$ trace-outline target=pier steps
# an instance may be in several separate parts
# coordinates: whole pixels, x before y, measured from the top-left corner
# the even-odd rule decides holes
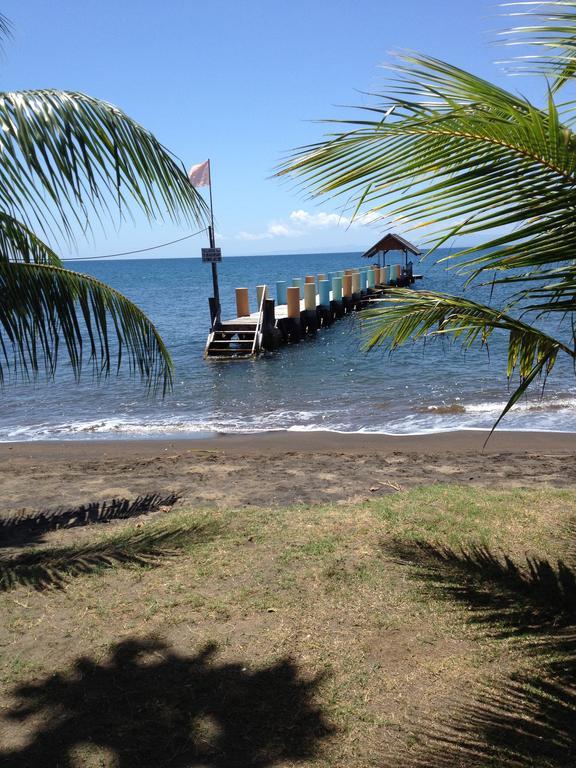
[[[247,318],[247,322],[230,322],[222,323],[218,330],[209,333],[205,351],[205,358],[220,360],[239,360],[254,357],[260,350],[262,340],[258,338],[259,334],[257,323]]]

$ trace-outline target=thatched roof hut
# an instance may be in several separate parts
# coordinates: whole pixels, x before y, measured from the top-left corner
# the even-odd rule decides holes
[[[417,256],[421,255],[421,251],[416,247],[400,236],[393,233],[388,233],[363,254],[363,258],[377,259],[379,264],[386,265],[386,255],[392,251],[398,251],[404,253],[404,266],[407,266],[408,260],[408,253]]]

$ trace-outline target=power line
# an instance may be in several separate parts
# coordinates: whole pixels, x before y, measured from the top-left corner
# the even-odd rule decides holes
[[[154,250],[169,246],[194,237],[207,231],[207,227],[191,234],[175,240],[161,244],[141,249],[99,256],[68,258],[60,259],[63,261],[73,261],[94,260],[111,258],[115,257],[135,254]]]

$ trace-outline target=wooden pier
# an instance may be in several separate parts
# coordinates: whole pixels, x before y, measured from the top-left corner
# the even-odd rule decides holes
[[[276,299],[270,298],[268,286],[257,286],[257,311],[249,313],[248,288],[236,288],[237,316],[233,319],[219,322],[209,333],[205,349],[205,358],[213,360],[243,360],[256,357],[263,352],[276,350],[283,344],[297,342],[351,312],[365,307],[367,303],[383,296],[390,287],[407,286],[422,276],[413,274],[411,262],[404,267],[400,265],[376,266],[365,268],[353,268],[324,275],[308,275],[305,282],[296,278],[290,287],[283,281],[276,283]]]

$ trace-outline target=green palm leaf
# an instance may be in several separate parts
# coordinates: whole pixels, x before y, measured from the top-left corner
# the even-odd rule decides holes
[[[428,291],[414,291],[407,289],[393,289],[384,300],[385,306],[367,310],[362,313],[363,326],[368,338],[365,346],[367,350],[381,345],[394,349],[410,340],[421,338],[435,339],[448,337],[461,343],[464,349],[469,349],[476,343],[486,346],[493,332],[499,331],[508,333],[508,358],[507,373],[509,380],[517,369],[521,381],[514,390],[501,414],[491,430],[490,435],[505,415],[522,396],[533,381],[542,374],[549,375],[560,351],[576,359],[576,352],[561,341],[514,317],[504,311],[466,299]]]
[[[190,184],[184,170],[152,134],[112,105],[84,94],[47,90],[0,93],[0,203],[0,208],[31,227],[40,226],[45,233],[73,235],[73,223],[84,230],[90,226],[90,216],[117,208],[122,216],[133,203],[150,218],[167,217],[175,221],[201,222],[206,219],[206,206],[202,198]]]
[[[409,228],[435,225],[438,238],[448,233],[457,225],[461,237],[506,226],[512,230],[483,244],[484,249],[522,243],[529,237],[548,232],[552,224],[561,228],[572,221],[567,209],[576,203],[576,141],[571,131],[562,124],[551,97],[548,112],[473,75],[427,56],[408,56],[394,69],[398,78],[380,99],[380,104],[369,110],[375,119],[343,121],[344,131],[331,135],[318,144],[302,148],[279,172],[295,176],[312,195],[345,196],[363,208]]]
[[[506,9],[512,8],[508,15],[516,18],[517,24],[506,33],[505,45],[530,45],[536,52],[521,56],[516,59],[514,68],[516,72],[538,73],[553,76],[552,90],[556,91],[576,76],[576,3],[569,0],[539,0],[535,1],[514,2],[502,4]]]
[[[4,212],[0,211],[0,259],[7,261],[20,261],[28,263],[49,264],[56,266],[64,266],[55,252],[29,228]]]
[[[464,275],[469,283],[485,276],[485,282],[509,284],[517,289],[504,308],[495,309],[459,298],[429,293],[391,293],[386,308],[365,313],[364,322],[372,335],[368,347],[388,343],[393,349],[415,337],[448,335],[468,346],[477,341],[485,344],[494,330],[508,332],[508,377],[518,368],[520,380],[500,419],[539,375],[549,373],[559,352],[574,358],[576,332],[573,322],[571,345],[541,333],[531,323],[544,316],[572,317],[576,307],[576,138],[570,127],[576,114],[574,105],[557,105],[551,90],[544,108],[461,69],[423,54],[401,56],[386,92],[375,96],[375,106],[362,109],[364,115],[339,122],[336,130],[317,143],[298,149],[278,172],[293,176],[310,195],[345,196],[355,215],[368,211],[397,226],[432,229],[432,251],[444,244],[448,238],[485,235],[484,241],[445,257],[446,264]],[[576,33],[576,13],[569,23],[568,38]]]
[[[141,310],[120,293],[92,277],[46,263],[14,262],[0,259],[0,382],[8,376],[35,376],[42,367],[48,377],[54,376],[63,346],[77,379],[85,362],[89,361],[97,377],[108,376],[115,358],[117,369],[126,360],[131,373],[140,376],[153,389],[160,388],[164,391],[171,386],[172,364],[161,337]]]
[[[87,233],[96,219],[102,222],[108,216],[122,220],[134,206],[150,220],[161,218],[198,225],[207,222],[207,205],[190,184],[183,165],[172,156],[152,134],[113,105],[83,94],[48,89],[0,93],[0,380],[22,376],[35,376],[40,370],[52,377],[64,352],[77,378],[88,361],[97,376],[108,376],[115,362],[117,371],[125,360],[131,373],[141,377],[150,388],[166,390],[171,384],[172,363],[162,340],[148,318],[124,296],[91,277],[65,270],[60,259],[47,240],[74,240],[77,232]],[[0,39],[10,35],[10,22],[0,13]]]

